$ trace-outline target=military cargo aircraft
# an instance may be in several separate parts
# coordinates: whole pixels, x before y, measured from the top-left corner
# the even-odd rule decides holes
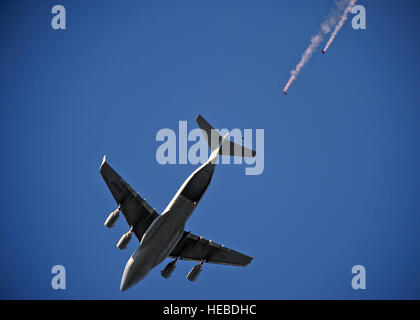
[[[130,228],[117,243],[118,249],[125,249],[133,234],[141,242],[127,262],[121,281],[120,290],[124,291],[133,286],[147,276],[151,270],[168,257],[173,260],[160,272],[164,278],[169,278],[174,270],[179,259],[200,262],[187,273],[187,280],[195,281],[202,269],[204,263],[211,263],[236,266],[247,266],[253,258],[218,244],[185,230],[185,224],[201,200],[211,181],[214,172],[217,156],[224,155],[254,157],[256,152],[233,142],[227,139],[227,133],[223,138],[200,114],[196,120],[211,150],[211,154],[208,160],[199,167],[186,179],[166,208],[160,215],[108,164],[105,155],[100,168],[100,172],[119,207],[109,215],[104,224],[108,228],[114,227],[121,211],[122,212]]]

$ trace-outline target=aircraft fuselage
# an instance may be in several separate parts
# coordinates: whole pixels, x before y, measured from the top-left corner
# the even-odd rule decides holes
[[[187,178],[162,214],[157,218],[153,222],[144,234],[138,247],[130,258],[127,263],[122,277],[120,289],[123,291],[131,287],[146,277],[149,272],[169,255],[182,237],[186,223],[198,204],[210,184],[214,172],[215,164],[211,162],[217,155],[217,153],[211,155],[209,160],[198,168]]]

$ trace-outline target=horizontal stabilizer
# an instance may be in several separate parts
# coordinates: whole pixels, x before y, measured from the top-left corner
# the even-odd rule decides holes
[[[212,153],[216,149],[220,147],[220,143],[223,142],[219,154],[227,156],[252,157],[256,156],[256,151],[250,149],[231,141],[226,139],[222,142],[223,137],[219,133],[216,129],[215,129],[200,115],[197,116],[196,121],[206,139],[208,145]]]

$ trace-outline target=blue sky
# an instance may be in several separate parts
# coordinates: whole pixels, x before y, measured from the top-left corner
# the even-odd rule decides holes
[[[2,184],[0,196],[2,207],[0,266],[0,298],[37,299],[420,299],[420,247],[419,138],[419,4],[415,1],[359,1],[367,10],[367,30],[353,30],[348,20],[325,56],[317,51],[284,97],[281,91],[292,70],[333,5],[333,1],[194,1],[59,1],[2,1],[0,5],[0,120]],[[186,227],[195,233],[256,257],[246,269],[206,264],[197,282],[189,283],[184,277],[194,264],[181,261],[169,281],[161,278],[158,266],[142,283],[125,292],[118,291],[123,268],[137,244],[134,238],[124,252],[114,246],[128,227],[121,219],[111,231],[102,226],[107,216],[116,206],[98,171],[104,153],[113,167],[161,213],[195,165],[159,165],[156,160],[156,132],[162,128],[178,129],[178,120],[187,120],[189,129],[195,128],[194,118],[200,113],[217,128],[248,128],[265,130],[265,170],[261,176],[244,176],[245,165],[224,165],[217,167],[211,186]],[[351,268],[358,263],[367,267],[367,291],[354,291],[351,286]],[[51,7],[62,3],[67,11],[67,31],[51,29]],[[63,264],[67,272],[67,290],[51,289],[52,265]]]

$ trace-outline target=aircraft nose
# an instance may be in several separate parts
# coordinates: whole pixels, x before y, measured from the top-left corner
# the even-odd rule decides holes
[[[131,256],[127,263],[125,268],[123,274],[121,281],[120,288],[121,291],[124,291],[128,289],[133,286],[136,282],[135,275],[135,271],[133,266],[134,262],[134,260]]]

